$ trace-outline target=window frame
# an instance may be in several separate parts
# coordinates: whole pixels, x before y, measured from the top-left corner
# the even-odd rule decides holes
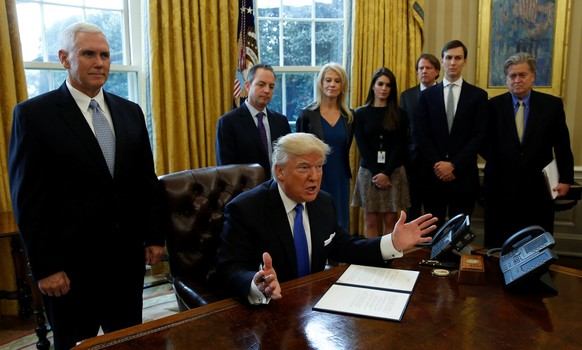
[[[110,73],[128,73],[128,91],[129,99],[139,104],[143,110],[146,105],[145,92],[145,75],[144,55],[142,51],[144,46],[144,27],[142,14],[146,4],[139,0],[123,0],[124,9],[122,15],[125,34],[123,41],[127,64],[111,64]],[[24,70],[59,71],[66,71],[60,62],[23,61]],[[32,0],[34,1],[22,1],[23,4],[28,2],[52,5],[56,5],[48,1]],[[49,90],[57,89],[62,82],[51,81]],[[84,4],[80,6],[76,5],[73,7],[78,7],[85,8]]]
[[[342,37],[343,41],[342,46],[342,58],[341,62],[337,62],[349,72],[349,68],[347,64],[351,59],[351,16],[353,0],[343,0],[343,17],[337,18],[316,18],[314,9],[316,1],[312,0],[311,5],[312,10],[310,18],[284,18],[279,10],[279,17],[259,16],[258,3],[256,6],[255,27],[259,29],[262,21],[278,21],[279,31],[279,60],[278,65],[272,65],[273,69],[276,74],[282,77],[276,82],[281,88],[281,103],[283,111],[277,111],[286,115],[293,130],[297,116],[288,114],[287,108],[286,75],[296,73],[314,73],[313,100],[315,99],[317,74],[322,69],[323,65],[316,65],[316,34],[315,27],[317,23],[343,23],[344,30]],[[283,21],[303,22],[307,22],[311,23],[311,66],[284,66],[284,42]],[[257,42],[261,40],[260,30],[257,30]],[[283,9],[283,0],[279,0],[279,9]],[[258,48],[259,59],[261,59],[261,50],[259,43]]]

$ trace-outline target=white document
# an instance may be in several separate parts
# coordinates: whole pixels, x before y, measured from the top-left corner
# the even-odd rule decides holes
[[[337,281],[325,294],[313,308],[315,310],[336,312],[357,315],[400,321],[403,315],[419,275],[417,271],[373,267],[358,265],[350,265]]]
[[[554,158],[548,165],[546,165],[542,171],[546,179],[546,180],[551,198],[554,199],[557,197],[558,193],[557,191],[553,191],[553,188],[555,188],[559,181],[559,174],[557,166],[557,162]]]
[[[342,274],[336,283],[341,284],[360,286],[372,288],[391,290],[398,291],[412,292],[419,274],[418,271],[374,267],[358,265],[350,265],[346,271]]]
[[[319,301],[313,308],[315,310],[328,311],[386,319],[391,320],[401,321],[403,315],[409,300],[411,294],[398,292],[334,284]]]

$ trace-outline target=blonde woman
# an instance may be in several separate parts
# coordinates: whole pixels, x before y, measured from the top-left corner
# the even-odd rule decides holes
[[[345,70],[338,63],[327,63],[319,72],[316,83],[316,100],[300,112],[296,126],[298,132],[312,133],[330,146],[332,150],[323,169],[323,178],[321,186],[322,190],[332,195],[339,222],[346,231],[350,231],[349,223],[350,187],[351,171],[349,163],[349,152],[354,135],[353,124],[353,113],[348,107],[346,102],[349,84]]]

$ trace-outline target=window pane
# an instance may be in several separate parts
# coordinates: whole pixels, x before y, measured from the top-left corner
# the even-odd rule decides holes
[[[70,5],[77,6],[82,6],[83,4],[83,0],[52,0],[49,2],[56,4]]]
[[[278,2],[279,1],[275,2],[271,0],[259,0],[257,4],[257,7],[259,12],[258,13],[260,17],[279,17],[279,6]]]
[[[58,52],[61,47],[61,35],[64,29],[75,22],[83,21],[83,11],[79,8],[74,8],[68,7],[44,5],[44,20],[46,31],[44,40],[46,47],[46,53],[47,59],[44,59],[45,62],[59,62],[58,56]]]
[[[283,105],[282,100],[282,87],[284,83],[282,74],[277,74],[276,72],[275,77],[276,75],[276,81],[275,88],[272,99],[271,100],[268,106],[268,108],[279,113],[281,113],[285,114],[285,112],[282,106]]]
[[[312,8],[311,4],[311,0],[284,0],[283,5],[282,18],[312,18],[311,12]]]
[[[307,22],[284,22],[283,24],[284,44],[284,51],[283,55],[284,59],[283,66],[311,66],[311,23]]]
[[[280,65],[279,42],[280,44],[279,35],[279,21],[265,20],[261,20],[259,27],[259,32],[260,58],[261,62],[269,64],[276,66]]]
[[[91,7],[107,9],[115,9],[122,10],[123,8],[123,0],[85,0],[85,6],[87,7]]]
[[[131,93],[137,90],[137,72],[110,72],[110,74],[107,82],[103,88],[107,91],[114,94],[133,101],[137,102],[136,98],[135,93]]]
[[[24,61],[44,61],[43,57],[42,34],[42,25],[40,7],[38,4],[26,3],[19,3],[17,6],[17,10],[21,42],[23,58]]]
[[[30,98],[37,96],[41,94],[55,89],[59,87],[65,80],[68,73],[64,70],[42,70],[26,69],[25,72],[27,86],[28,96]]]
[[[115,11],[100,11],[92,10],[87,12],[87,21],[100,27],[107,37],[110,46],[111,58],[111,63],[116,64],[130,64],[125,60],[124,53],[124,42],[123,44],[124,32],[122,22],[122,17],[121,12]]]
[[[288,120],[296,120],[300,110],[304,108],[311,103],[314,99],[313,91],[314,87],[314,81],[316,74],[314,73],[286,73],[286,91],[287,113]]]
[[[343,23],[333,23],[321,22],[315,24],[316,36],[316,65],[320,66],[330,62],[342,63],[343,51]]]
[[[316,18],[342,18],[343,16],[344,4],[344,0],[316,0],[315,7],[315,12]]]

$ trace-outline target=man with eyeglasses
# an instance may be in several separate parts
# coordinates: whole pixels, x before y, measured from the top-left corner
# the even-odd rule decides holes
[[[522,52],[512,55],[505,61],[504,70],[508,92],[489,100],[489,109],[490,115],[487,140],[487,150],[483,155],[486,159],[484,183],[485,187],[485,238],[484,245],[491,248],[500,247],[508,237],[527,226],[538,225],[552,234],[554,218],[554,204],[544,177],[542,170],[555,157],[559,174],[558,185],[550,189],[558,196],[566,195],[573,181],[573,155],[571,150],[569,133],[561,98],[532,90],[536,75],[537,62],[531,54]]]

